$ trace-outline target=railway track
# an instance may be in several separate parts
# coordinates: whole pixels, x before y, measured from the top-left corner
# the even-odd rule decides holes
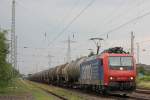
[[[150,96],[149,95],[145,95],[144,93],[144,95],[139,93],[133,93],[131,94],[130,94],[126,96],[121,95],[117,94],[111,94],[109,95],[113,98],[117,98],[117,100],[119,99],[120,100],[120,99],[123,100],[121,99],[125,100],[123,99],[128,100],[150,100]]]
[[[46,89],[39,87],[40,89],[46,92],[51,95],[52,95],[56,97],[60,100],[68,100],[68,99],[64,97],[50,91],[49,91]]]
[[[136,91],[134,92],[139,93],[146,94],[150,94],[150,90],[148,89],[136,89]]]
[[[98,93],[97,93],[90,91],[84,91],[80,89],[68,88],[61,87],[59,86],[55,86],[63,89],[66,89],[72,92],[75,92],[81,94],[81,96],[85,95],[89,97],[89,98],[85,100],[91,100],[91,98],[95,97],[93,98],[96,98],[92,100],[98,100],[100,99],[104,100],[102,99],[106,100],[104,99],[111,100],[121,100],[119,99],[123,100],[121,99],[125,100],[123,99],[128,100],[150,100],[150,96],[149,93],[150,95],[150,90],[138,89],[134,92],[131,94],[127,94],[129,95],[125,96],[118,94],[111,94],[105,95]],[[40,89],[46,92],[51,95],[55,96],[55,97],[59,99],[57,100],[69,100],[69,98],[67,98],[64,96],[62,96],[53,92],[52,92],[47,89],[40,87],[39,87]]]
[[[137,100],[150,100],[150,90],[146,89],[136,89],[134,93],[132,93],[132,96],[130,93],[129,98]]]
[[[134,94],[131,94],[127,97],[132,100],[132,99],[135,100],[150,100],[150,95],[146,94],[136,93],[132,93]]]
[[[112,94],[114,93],[110,94],[112,93],[105,95],[98,93],[91,92],[87,91],[83,91],[76,89],[70,89],[69,87],[69,90],[71,90],[79,92],[89,94],[87,95],[102,97],[107,98],[109,100],[109,98],[112,98],[116,100],[116,99],[119,100],[117,99],[121,100],[119,99],[123,100],[121,99],[125,100],[123,99],[128,100],[150,100],[150,96],[149,93],[150,95],[150,90],[138,89],[134,90],[136,91],[132,93],[127,95],[128,96],[126,96],[119,94]]]
[[[104,95],[100,93],[98,93],[91,91],[86,91],[78,89],[70,88],[64,88],[70,91],[74,91],[82,94],[88,94],[86,95],[93,97],[94,97],[98,98],[93,100],[98,100],[102,98],[104,98],[102,100],[104,99],[105,100],[105,99],[110,100],[121,100],[119,99],[124,100],[150,100],[150,95],[146,92],[142,92],[145,90],[141,91],[139,91],[139,89],[137,94],[137,90],[131,94],[129,94],[126,96],[119,94],[114,94],[112,93]],[[62,88],[61,86],[60,88]]]

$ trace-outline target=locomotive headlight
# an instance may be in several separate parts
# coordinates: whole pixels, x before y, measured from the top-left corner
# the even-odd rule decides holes
[[[110,77],[110,80],[113,80],[113,77]]]
[[[132,80],[135,78],[131,77],[129,78]]]
[[[121,72],[123,69],[123,67],[120,67]]]

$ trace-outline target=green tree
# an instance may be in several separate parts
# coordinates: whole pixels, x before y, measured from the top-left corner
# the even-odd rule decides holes
[[[11,64],[7,62],[7,56],[9,52],[9,46],[8,46],[5,34],[8,32],[4,31],[2,32],[0,32],[0,87],[2,88],[7,87],[10,82],[11,84],[11,82],[14,76],[15,77],[17,74],[17,72],[16,71],[12,71],[14,70],[11,65]],[[12,72],[15,72],[15,74],[12,74]]]
[[[139,66],[137,69],[138,73],[140,73],[144,75],[145,74],[145,70],[143,66]]]

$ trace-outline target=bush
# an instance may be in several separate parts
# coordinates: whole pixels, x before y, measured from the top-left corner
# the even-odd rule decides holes
[[[146,71],[145,74],[145,75],[150,76],[150,71]]]
[[[141,81],[150,81],[150,76],[144,76],[138,79]]]
[[[14,70],[14,68],[12,68],[11,64],[7,62],[6,58],[7,60],[7,55],[9,52],[8,48],[9,49],[8,45],[6,41],[7,41],[5,36],[6,32],[5,30],[4,32],[0,32],[0,88],[4,88],[8,86],[11,82],[13,78],[17,76],[17,71]]]
[[[137,72],[143,74],[144,75],[145,74],[145,70],[143,66],[139,66],[137,69]]]

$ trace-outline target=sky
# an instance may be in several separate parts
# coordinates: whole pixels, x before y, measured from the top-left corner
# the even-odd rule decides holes
[[[150,12],[150,0],[16,0],[16,34],[18,38],[18,46],[17,50],[18,60],[18,68],[21,73],[26,74],[33,73],[53,67],[57,65],[62,64],[66,62],[67,48],[67,40],[69,36],[72,41],[71,46],[71,59],[73,60],[79,57],[88,55],[90,51],[87,49],[93,49],[94,53],[96,50],[95,44],[88,39],[95,37],[99,37],[105,40],[101,42],[101,51],[107,48],[117,46],[122,46],[126,50],[130,51],[130,35],[133,30],[135,37],[135,58],[137,49],[136,43],[139,42],[140,44],[140,63],[150,64],[149,60],[150,58],[150,46],[149,48],[150,38],[150,18],[149,14],[134,21],[114,31],[110,31],[131,20]],[[12,0],[0,0],[0,26],[2,29],[6,29],[10,30],[11,26],[11,6]],[[8,39],[10,35],[10,31],[8,37]],[[147,42],[141,42],[145,40]]]

